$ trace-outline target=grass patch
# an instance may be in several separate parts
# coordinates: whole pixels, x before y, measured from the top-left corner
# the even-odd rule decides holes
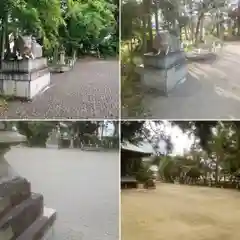
[[[140,53],[136,50],[138,45],[132,45],[128,43],[122,43],[121,52],[121,93],[122,113],[122,117],[128,117],[133,118],[141,116],[143,114],[144,110],[142,102],[143,100],[143,91],[141,85],[140,77],[138,73],[136,73],[136,67],[141,64],[141,60]]]
[[[7,99],[3,97],[0,97],[0,112],[1,112],[5,111],[8,107]]]
[[[128,75],[121,76],[121,87],[122,117],[137,117],[143,114],[144,110],[142,103],[143,99],[143,92],[141,86],[140,77],[135,71],[135,65],[129,66],[128,64],[127,68],[133,68],[126,74]]]

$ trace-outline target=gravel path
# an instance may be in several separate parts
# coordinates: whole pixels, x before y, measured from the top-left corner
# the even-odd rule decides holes
[[[6,154],[6,158],[13,168],[21,175],[27,178],[31,183],[32,191],[43,194],[45,206],[56,209],[57,213],[57,219],[54,225],[54,231],[53,235],[49,240],[118,240],[119,220],[119,157],[117,152],[86,152],[74,149],[65,149],[67,150],[28,148],[16,147]]]
[[[240,73],[240,43],[227,43],[224,47],[222,52],[216,60],[212,61],[190,63],[188,66],[188,75],[186,81],[175,88],[169,95],[169,97],[159,96],[160,94],[146,93],[144,102],[146,110],[150,110],[144,117],[152,118],[173,119],[240,119],[240,83],[239,79]]]
[[[12,119],[17,118],[25,118],[32,119],[47,118],[51,119],[56,118],[73,118],[77,119],[86,118],[118,118],[119,106],[119,65],[117,60],[97,61],[81,61],[81,60],[76,63],[73,70],[60,74],[52,74],[51,79],[51,84],[49,88],[41,94],[35,97],[32,102],[23,102],[17,101],[13,102],[9,102],[7,111],[3,113],[0,113],[0,117]]]

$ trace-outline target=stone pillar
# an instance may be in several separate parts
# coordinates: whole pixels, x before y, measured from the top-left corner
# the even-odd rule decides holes
[[[60,65],[65,65],[65,51],[61,51],[60,54]]]

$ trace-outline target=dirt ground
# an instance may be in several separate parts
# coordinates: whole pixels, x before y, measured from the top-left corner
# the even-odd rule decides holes
[[[123,190],[121,194],[122,201],[121,206],[121,214],[122,228],[121,235],[123,240],[240,240],[240,192],[233,190],[219,189],[159,183],[156,190]]]

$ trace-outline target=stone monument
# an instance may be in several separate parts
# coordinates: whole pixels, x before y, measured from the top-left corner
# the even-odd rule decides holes
[[[15,97],[30,100],[50,84],[50,73],[47,64],[47,59],[42,57],[42,47],[37,43],[35,39],[30,36],[18,36],[15,42],[14,51],[16,52],[10,55],[17,54],[14,58],[9,59],[5,59],[2,64],[2,68],[0,74],[0,90],[2,95]]]
[[[7,122],[0,122],[0,240],[39,240],[46,236],[49,232],[47,231],[52,225],[56,218],[56,214],[55,210],[44,207],[43,202],[43,196],[40,194],[32,193],[30,183],[24,178],[18,175],[6,161],[4,158],[4,154],[9,150],[11,146],[20,144],[26,140],[25,137],[14,131],[11,128]]]
[[[153,41],[153,52],[148,53],[144,54],[143,63],[137,70],[140,74],[142,83],[147,87],[157,90],[167,96],[170,91],[179,83],[184,81],[186,79],[187,71],[185,54],[181,47],[181,43],[177,36],[172,35],[167,31],[160,31]]]

